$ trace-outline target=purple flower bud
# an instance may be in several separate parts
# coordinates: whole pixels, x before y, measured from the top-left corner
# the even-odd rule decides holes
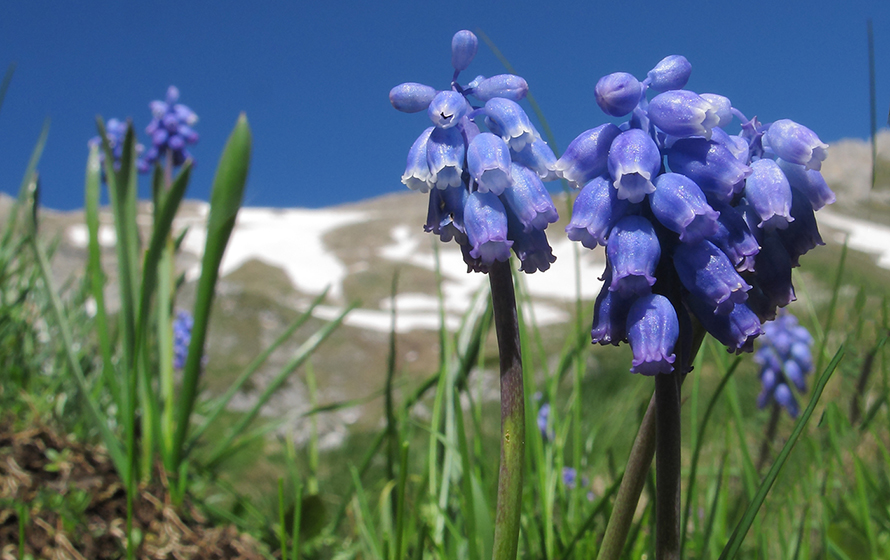
[[[787,252],[793,267],[799,266],[799,257],[819,245],[825,245],[819,232],[812,206],[806,196],[797,189],[792,187],[792,201],[790,213],[794,220],[787,229],[779,232],[779,238]]]
[[[643,89],[641,83],[633,76],[624,72],[617,72],[600,78],[595,87],[595,96],[597,104],[606,113],[615,117],[622,117],[633,111],[640,101]]]
[[[691,65],[685,57],[681,55],[671,55],[661,60],[653,69],[648,72],[647,79],[650,88],[658,92],[664,92],[670,90],[678,90],[683,88],[686,84],[691,74]]]
[[[459,243],[466,241],[466,237],[463,216],[468,193],[463,185],[444,189],[433,189],[430,193],[427,220],[424,231],[438,235],[443,242],[447,242],[453,239],[457,239]]]
[[[686,90],[672,90],[655,96],[651,101],[648,108],[648,115],[652,122],[667,134],[679,137],[702,136],[706,139],[711,139],[711,129],[719,123],[720,119],[717,113],[717,109],[707,101],[693,92]]]
[[[676,312],[668,299],[662,295],[652,294],[638,298],[629,309],[627,321],[627,336],[633,353],[632,372],[647,375],[672,372],[676,357],[673,350],[679,335],[679,324]]]
[[[568,467],[564,467],[562,472],[563,478],[563,483],[567,489],[574,489],[576,485],[577,479],[577,474],[574,468]]]
[[[493,98],[486,102],[484,109],[486,114],[497,126],[502,137],[508,144],[512,150],[519,151],[535,140],[534,130],[525,112],[516,102],[502,98]]]
[[[540,406],[536,421],[537,425],[542,437],[545,442],[553,439],[553,431],[548,429],[548,425],[551,407],[549,403],[545,403]]]
[[[427,160],[427,149],[430,136],[435,127],[429,127],[420,135],[409,150],[407,160],[406,169],[400,180],[410,189],[425,193],[429,191],[432,177]]]
[[[650,196],[650,205],[654,215],[664,226],[678,234],[681,242],[693,244],[717,232],[719,213],[714,211],[708,203],[701,189],[688,177],[674,173],[666,173],[658,176],[655,181],[655,190]]]
[[[758,226],[765,231],[772,231],[776,229],[785,229],[793,219],[790,214],[791,206],[791,189],[786,177],[774,160],[768,159],[761,159],[751,163],[752,173],[746,180],[745,197],[758,215],[760,219]]]
[[[799,413],[799,406],[796,400],[787,384],[782,383],[776,386],[773,397],[780,405],[786,409],[792,418],[796,418]]]
[[[554,170],[557,160],[552,150],[544,140],[536,138],[532,143],[528,144],[520,151],[512,153],[512,160],[516,163],[523,165],[536,172],[542,181],[550,181],[555,180],[557,176]]]
[[[152,145],[139,165],[140,169],[147,169],[155,162],[166,155],[169,149],[173,166],[180,166],[191,157],[186,146],[198,142],[198,134],[190,127],[198,121],[197,115],[187,106],[175,103],[179,96],[179,92],[174,86],[170,86],[167,91],[166,101],[154,101],[149,104],[154,118],[146,128],[146,132],[152,136]]]
[[[477,181],[479,192],[491,192],[498,196],[512,184],[511,171],[511,162],[509,148],[502,138],[490,133],[480,133],[469,145],[467,151],[467,163],[470,174]]]
[[[711,140],[726,147],[739,161],[742,165],[747,165],[750,160],[750,146],[747,140],[737,135],[729,135],[721,127],[713,127]]]
[[[496,261],[505,261],[509,259],[510,248],[514,243],[507,238],[507,221],[506,210],[497,196],[491,193],[473,192],[467,198],[464,210],[464,223],[469,242],[472,247],[469,253],[474,259],[478,259],[486,266],[490,266]]]
[[[667,157],[668,165],[673,172],[685,175],[694,181],[706,194],[722,202],[729,202],[735,193],[737,184],[741,188],[743,180],[751,174],[752,169],[739,161],[726,146],[700,138],[688,138],[676,141],[668,151]]]
[[[713,244],[706,240],[695,244],[680,244],[674,251],[674,264],[681,282],[692,294],[714,307],[716,313],[724,315],[728,314],[736,304],[744,302],[747,298],[747,292],[752,287],[743,280],[725,254]]]
[[[434,88],[418,83],[409,82],[398,85],[391,90],[389,96],[390,101],[394,108],[402,112],[409,113],[416,113],[427,109],[435,96],[437,92]]]
[[[502,74],[486,79],[481,80],[478,84],[473,87],[471,93],[482,102],[486,102],[496,97],[505,98],[517,102],[524,98],[528,91],[528,85],[525,79],[518,76],[510,74]]]
[[[650,136],[640,129],[630,129],[618,135],[612,143],[608,156],[608,170],[614,181],[614,185],[618,190],[618,198],[628,200],[633,203],[639,203],[645,198],[646,194],[653,192],[655,187],[652,181],[661,169],[662,160],[660,152],[657,146]]]
[[[743,216],[734,208],[725,203],[720,203],[712,207],[719,212],[717,232],[706,238],[723,251],[737,271],[754,271],[754,256],[759,252],[760,247]]]
[[[571,221],[566,227],[566,232],[569,239],[573,241],[579,241],[587,248],[592,249],[599,245],[606,246],[609,234],[615,223],[626,215],[630,203],[626,200],[617,199],[617,190],[612,187],[611,183],[607,177],[601,176],[591,181],[583,188],[574,201]]]
[[[522,225],[525,232],[535,229],[542,231],[550,224],[558,220],[558,214],[550,196],[540,179],[533,171],[525,167],[514,163],[511,167],[512,175],[512,187],[505,190],[501,195],[502,199],[513,211]]]
[[[194,324],[194,320],[190,313],[184,310],[178,310],[172,324],[173,336],[174,368],[179,371],[184,367],[188,353],[188,349],[191,339],[191,334]]]
[[[604,345],[610,344],[618,346],[620,342],[626,342],[626,324],[629,308],[637,297],[622,298],[619,294],[608,289],[612,279],[612,267],[608,262],[602,278],[603,286],[595,300],[593,322],[591,333],[592,342]]]
[[[617,222],[610,233],[606,247],[607,256],[612,266],[612,279],[608,290],[618,292],[621,297],[627,298],[634,294],[639,295],[648,295],[656,280],[654,275],[661,253],[660,245],[652,223],[640,216],[626,216]]]
[[[709,333],[722,344],[727,347],[727,351],[736,353],[753,351],[753,340],[762,333],[761,322],[758,316],[744,303],[739,303],[735,305],[730,313],[725,315],[717,314],[713,306],[694,296],[689,296],[686,301],[690,309]]]
[[[775,318],[777,307],[784,307],[796,299],[795,293],[791,280],[791,261],[776,232],[772,232],[764,235],[761,245],[761,250],[755,258],[755,270],[756,290],[752,290],[751,294],[754,298],[750,305],[755,312],[763,319],[771,319]]]
[[[461,30],[454,35],[452,39],[452,65],[455,70],[461,71],[467,68],[477,53],[478,39],[471,31],[465,30]]]
[[[721,95],[708,93],[704,93],[699,96],[710,103],[713,107],[719,119],[716,126],[721,128],[725,127],[731,123],[733,116],[731,110],[732,109],[731,102],[727,97]]]
[[[786,176],[791,186],[797,189],[806,196],[811,204],[814,211],[818,211],[826,205],[834,203],[836,199],[835,195],[828,185],[819,171],[812,169],[808,169],[804,166],[788,162],[782,159],[778,159],[777,163]]]
[[[453,127],[467,114],[469,107],[464,97],[460,93],[453,91],[442,91],[435,95],[428,108],[428,116],[436,127],[445,129]]]
[[[462,167],[465,155],[465,146],[463,137],[457,128],[436,128],[431,133],[428,143],[427,158],[431,176],[430,183],[436,187],[442,189],[461,185]]]
[[[584,132],[572,141],[560,159],[556,162],[555,169],[557,175],[568,182],[574,188],[580,188],[590,181],[606,172],[610,147],[621,131],[615,124],[608,123]]]
[[[779,157],[791,163],[803,165],[808,169],[821,170],[821,163],[827,156],[828,145],[822,142],[814,132],[808,128],[788,119],[782,119],[771,124],[763,137],[764,145],[772,150]]]
[[[508,223],[508,235],[513,242],[512,249],[521,263],[520,270],[529,274],[539,271],[546,271],[556,259],[548,242],[546,235],[543,230],[532,229],[525,231],[523,225],[509,206],[505,206]]]

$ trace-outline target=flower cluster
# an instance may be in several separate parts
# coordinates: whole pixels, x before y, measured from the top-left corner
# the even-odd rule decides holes
[[[139,173],[147,173],[155,162],[159,161],[170,150],[172,166],[179,166],[192,157],[187,148],[198,141],[198,134],[191,128],[199,118],[189,107],[176,103],[180,94],[177,88],[171,85],[168,89],[165,101],[154,100],[149,104],[153,117],[145,131],[151,136],[151,146],[146,152],[143,144],[137,144],[136,148],[137,154],[145,154],[135,162]],[[128,123],[112,117],[106,124],[106,134],[113,156],[115,169],[119,169],[123,151],[123,145]],[[100,145],[101,139],[97,135],[88,142],[89,146]],[[100,150],[100,162],[104,162],[104,151]]]
[[[123,154],[123,146],[126,134],[128,123],[115,118],[111,118],[107,122],[105,126],[107,137],[114,161],[114,166],[115,170],[119,170],[120,166],[120,161]],[[88,140],[88,147],[101,146],[101,139],[98,135]],[[105,154],[104,150],[100,149],[99,154],[100,165],[104,177],[104,164]],[[143,152],[145,146],[137,143],[136,149],[138,154]]]
[[[732,352],[751,351],[764,321],[775,318],[777,309],[796,299],[790,275],[800,256],[822,242],[813,213],[835,199],[819,171],[828,149],[810,129],[786,119],[767,124],[746,117],[724,96],[684,90],[692,67],[683,56],[669,56],[657,64],[642,82],[628,73],[615,73],[601,78],[595,88],[597,104],[610,116],[628,118],[622,125],[606,124],[580,134],[553,167],[557,175],[581,190],[574,203],[572,220],[566,229],[569,238],[589,247],[605,246],[607,259],[603,288],[595,303],[592,340],[601,344],[630,343],[634,355],[632,371],[649,375],[673,371],[682,314],[691,313],[704,328]],[[725,129],[737,117],[741,131],[731,135]]]
[[[544,230],[559,217],[543,182],[557,178],[552,169],[557,160],[518,103],[527,94],[527,81],[515,75],[479,76],[464,86],[456,81],[475,56],[479,41],[471,31],[457,32],[452,41],[452,65],[455,70],[449,90],[440,91],[419,83],[404,83],[392,89],[389,96],[392,104],[399,111],[410,113],[426,111],[433,125],[423,131],[410,149],[402,182],[411,189],[430,194],[426,230],[439,236],[442,241],[455,240],[460,246],[469,271],[486,272],[495,261],[507,261],[512,250],[521,261],[521,270],[530,273],[547,270],[555,260]]]
[[[192,157],[186,146],[197,143],[199,136],[191,127],[198,121],[198,117],[188,106],[178,103],[179,91],[176,87],[172,85],[168,88],[165,101],[155,100],[149,104],[153,117],[146,129],[146,133],[150,135],[152,144],[140,162],[140,169],[146,171],[157,161],[164,157],[168,150],[172,157],[172,166],[179,166]]]
[[[191,339],[191,334],[194,324],[194,320],[191,314],[184,310],[178,310],[175,318],[173,322],[174,360],[174,368],[180,370],[184,367],[188,353],[188,349]]]
[[[799,324],[795,316],[781,311],[776,319],[763,325],[762,343],[754,358],[761,368],[760,376],[763,390],[758,397],[758,407],[763,408],[770,402],[774,401],[786,409],[792,418],[796,418],[799,412],[798,404],[790,388],[791,383],[802,393],[806,391],[806,383],[805,376],[813,370],[811,350],[814,341],[806,328]]]

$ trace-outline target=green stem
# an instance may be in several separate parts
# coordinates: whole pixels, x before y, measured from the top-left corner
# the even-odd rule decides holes
[[[520,521],[524,459],[525,419],[520,342],[511,265],[507,262],[494,262],[489,273],[493,309],[499,349],[500,369],[502,436],[493,554],[494,560],[514,560],[517,556]]]
[[[631,450],[614,505],[598,555],[596,560],[612,560],[620,558],[631,526],[636,509],[655,451],[655,439],[656,401],[653,395],[642,421]]]

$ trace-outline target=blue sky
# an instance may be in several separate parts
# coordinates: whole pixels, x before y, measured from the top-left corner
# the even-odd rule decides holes
[[[428,123],[425,113],[408,115],[395,111],[388,102],[388,89],[402,82],[415,80],[444,90],[450,82],[450,38],[458,29],[483,29],[528,82],[554,130],[558,151],[581,132],[609,120],[594,103],[593,87],[601,75],[624,70],[640,78],[666,54],[684,54],[694,66],[688,89],[724,94],[747,116],[758,115],[763,122],[787,117],[813,128],[825,142],[869,135],[866,19],[873,18],[877,67],[878,122],[885,126],[890,98],[890,2],[853,0],[719,2],[700,0],[616,2],[543,2],[511,1],[258,2],[251,6],[235,1],[143,2],[70,2],[19,0],[5,4],[0,26],[0,66],[18,63],[12,85],[0,115],[0,191],[15,192],[45,117],[52,119],[49,140],[40,166],[44,205],[65,210],[82,206],[86,141],[95,134],[94,117],[132,117],[140,134],[149,121],[148,101],[162,98],[169,84],[179,86],[182,101],[199,114],[200,143],[192,150],[198,162],[188,196],[207,199],[219,153],[240,110],[246,112],[254,133],[254,154],[245,203],[256,206],[327,206],[405,189],[399,182],[408,148]],[[483,44],[476,59],[460,79],[503,73],[505,69]]]

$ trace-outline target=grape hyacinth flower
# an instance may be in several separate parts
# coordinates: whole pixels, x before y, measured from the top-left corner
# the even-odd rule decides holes
[[[179,91],[176,87],[171,85],[168,90],[164,101],[156,100],[149,104],[153,117],[146,129],[146,133],[151,136],[151,146],[147,151],[144,158],[140,162],[140,170],[147,170],[156,162],[160,161],[170,153],[172,167],[179,167],[188,159],[192,158],[187,146],[197,143],[199,137],[192,127],[198,121],[198,117],[188,106],[178,103]]]
[[[763,408],[771,402],[775,402],[786,410],[792,418],[796,418],[799,412],[798,403],[791,389],[792,384],[800,394],[807,390],[805,376],[813,371],[813,363],[811,351],[814,340],[805,327],[799,324],[795,316],[782,311],[775,320],[764,324],[760,347],[753,358],[760,367],[762,391],[758,397],[758,407]]]
[[[604,344],[632,343],[635,372],[653,375],[689,365],[673,360],[673,346],[677,343],[685,317],[691,316],[732,352],[751,351],[764,321],[776,318],[777,310],[795,299],[790,270],[799,264],[799,257],[822,243],[813,212],[835,200],[819,171],[828,149],[810,129],[786,119],[767,125],[745,117],[725,96],[684,90],[692,69],[686,58],[675,54],[660,61],[641,82],[626,73],[613,73],[596,83],[596,102],[607,115],[627,118],[622,125],[606,124],[580,134],[553,167],[555,174],[581,190],[574,204],[572,219],[566,229],[568,237],[591,249],[599,245],[606,247],[607,263],[603,289],[595,304],[592,342]],[[737,133],[731,134],[728,129],[735,117],[741,122]],[[650,310],[632,310],[638,301]]]
[[[546,271],[555,260],[544,230],[559,217],[543,181],[556,180],[554,169],[556,157],[537,131],[518,102],[525,97],[528,87],[524,79],[516,75],[478,76],[464,86],[458,82],[459,74],[468,67],[476,54],[478,39],[471,31],[463,30],[454,35],[452,42],[452,62],[454,73],[449,88],[441,91],[422,84],[407,82],[392,88],[389,97],[394,109],[408,113],[426,112],[433,126],[426,128],[410,148],[402,181],[410,189],[430,194],[429,209],[425,231],[439,235],[442,241],[455,241],[460,247],[469,271],[488,272],[493,263],[507,261],[511,251],[520,259],[522,272]]]
[[[175,370],[182,370],[185,364],[191,339],[191,334],[194,324],[194,320],[191,314],[184,310],[178,310],[175,318],[173,322],[174,364]]]
[[[107,137],[114,161],[114,169],[119,171],[121,158],[123,157],[123,147],[128,124],[116,118],[111,118],[105,123],[106,137]],[[100,136],[96,136],[88,141],[88,146],[92,147],[96,146],[101,148],[101,140]],[[105,154],[104,150],[99,149],[99,160],[104,178],[104,164]],[[137,143],[136,148],[137,154],[143,153],[144,149],[143,144]]]

